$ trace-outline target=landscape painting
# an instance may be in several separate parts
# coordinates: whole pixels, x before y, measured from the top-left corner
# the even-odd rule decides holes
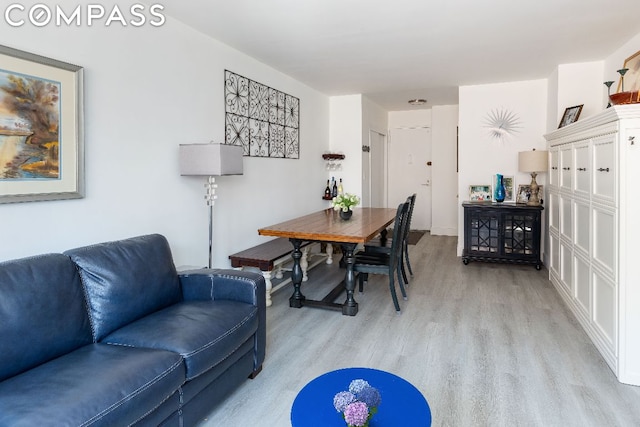
[[[81,67],[21,51],[0,45],[0,203],[80,198],[84,196],[83,132],[83,75]]]
[[[0,179],[6,180],[25,179],[60,179],[59,154],[60,83],[31,76],[17,74],[10,71],[0,69]]]

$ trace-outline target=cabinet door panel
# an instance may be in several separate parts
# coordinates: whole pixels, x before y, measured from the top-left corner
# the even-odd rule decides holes
[[[616,290],[614,284],[596,271],[592,274],[594,296],[593,307],[593,321],[604,334],[613,348],[615,346],[616,316],[617,316],[616,305]]]
[[[550,270],[554,273],[556,277],[560,278],[560,245],[558,236],[553,233],[549,234],[550,243],[549,248],[550,252],[549,256],[550,264]]]
[[[570,247],[561,241],[560,244],[560,253],[561,271],[560,278],[561,282],[566,289],[569,294],[573,296],[572,284],[573,270],[572,266],[573,260],[573,255]]]
[[[549,162],[550,180],[550,186],[557,188],[559,188],[560,184],[559,175],[560,168],[559,167],[559,151],[557,147],[550,149],[550,155],[549,153],[550,158]]]
[[[569,240],[573,239],[572,207],[572,203],[571,199],[561,194],[559,198],[560,202],[560,232],[562,236]]]
[[[590,209],[587,204],[579,201],[574,201],[574,222],[575,234],[574,243],[576,247],[583,252],[585,256],[588,256],[590,249]]]
[[[560,209],[558,204],[559,202],[559,197],[557,193],[549,193],[548,199],[549,219],[549,228],[558,232],[560,227],[559,220],[559,213]]]
[[[590,177],[591,169],[589,159],[589,145],[586,143],[579,143],[574,146],[575,158],[575,191],[583,194],[586,196],[590,191]]]
[[[574,266],[574,281],[575,297],[587,318],[591,318],[591,298],[590,275],[590,270],[589,263],[579,256],[574,256],[573,264]]]
[[[593,218],[593,259],[602,265],[601,266],[613,276],[615,271],[616,250],[615,215],[614,211],[611,211],[604,208],[596,207],[592,208]]]
[[[615,150],[614,139],[615,135],[608,135],[594,140],[593,145],[593,191],[594,197],[601,198],[615,204],[615,183],[616,171]]]
[[[572,188],[573,158],[573,151],[570,145],[567,147],[562,147],[560,150],[560,182],[561,188],[571,192]]]

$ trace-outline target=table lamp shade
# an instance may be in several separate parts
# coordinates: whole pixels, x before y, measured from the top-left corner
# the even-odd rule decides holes
[[[534,151],[519,152],[518,158],[519,162],[519,172],[546,172],[548,168],[548,151],[540,151],[532,150]]]
[[[180,175],[207,176],[243,175],[243,150],[241,146],[211,143],[204,143],[202,144],[182,144],[179,146],[180,170]]]

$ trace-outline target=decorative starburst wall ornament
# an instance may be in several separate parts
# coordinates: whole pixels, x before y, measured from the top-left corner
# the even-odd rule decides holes
[[[487,114],[484,121],[484,125],[488,130],[489,135],[491,138],[503,141],[507,139],[519,131],[522,127],[518,117],[515,113],[503,108],[493,110]]]

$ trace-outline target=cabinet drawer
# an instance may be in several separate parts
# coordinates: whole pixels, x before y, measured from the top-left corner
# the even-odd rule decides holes
[[[560,187],[564,190],[569,191],[573,190],[572,184],[573,168],[573,150],[571,146],[564,146],[559,150],[560,160]]]

